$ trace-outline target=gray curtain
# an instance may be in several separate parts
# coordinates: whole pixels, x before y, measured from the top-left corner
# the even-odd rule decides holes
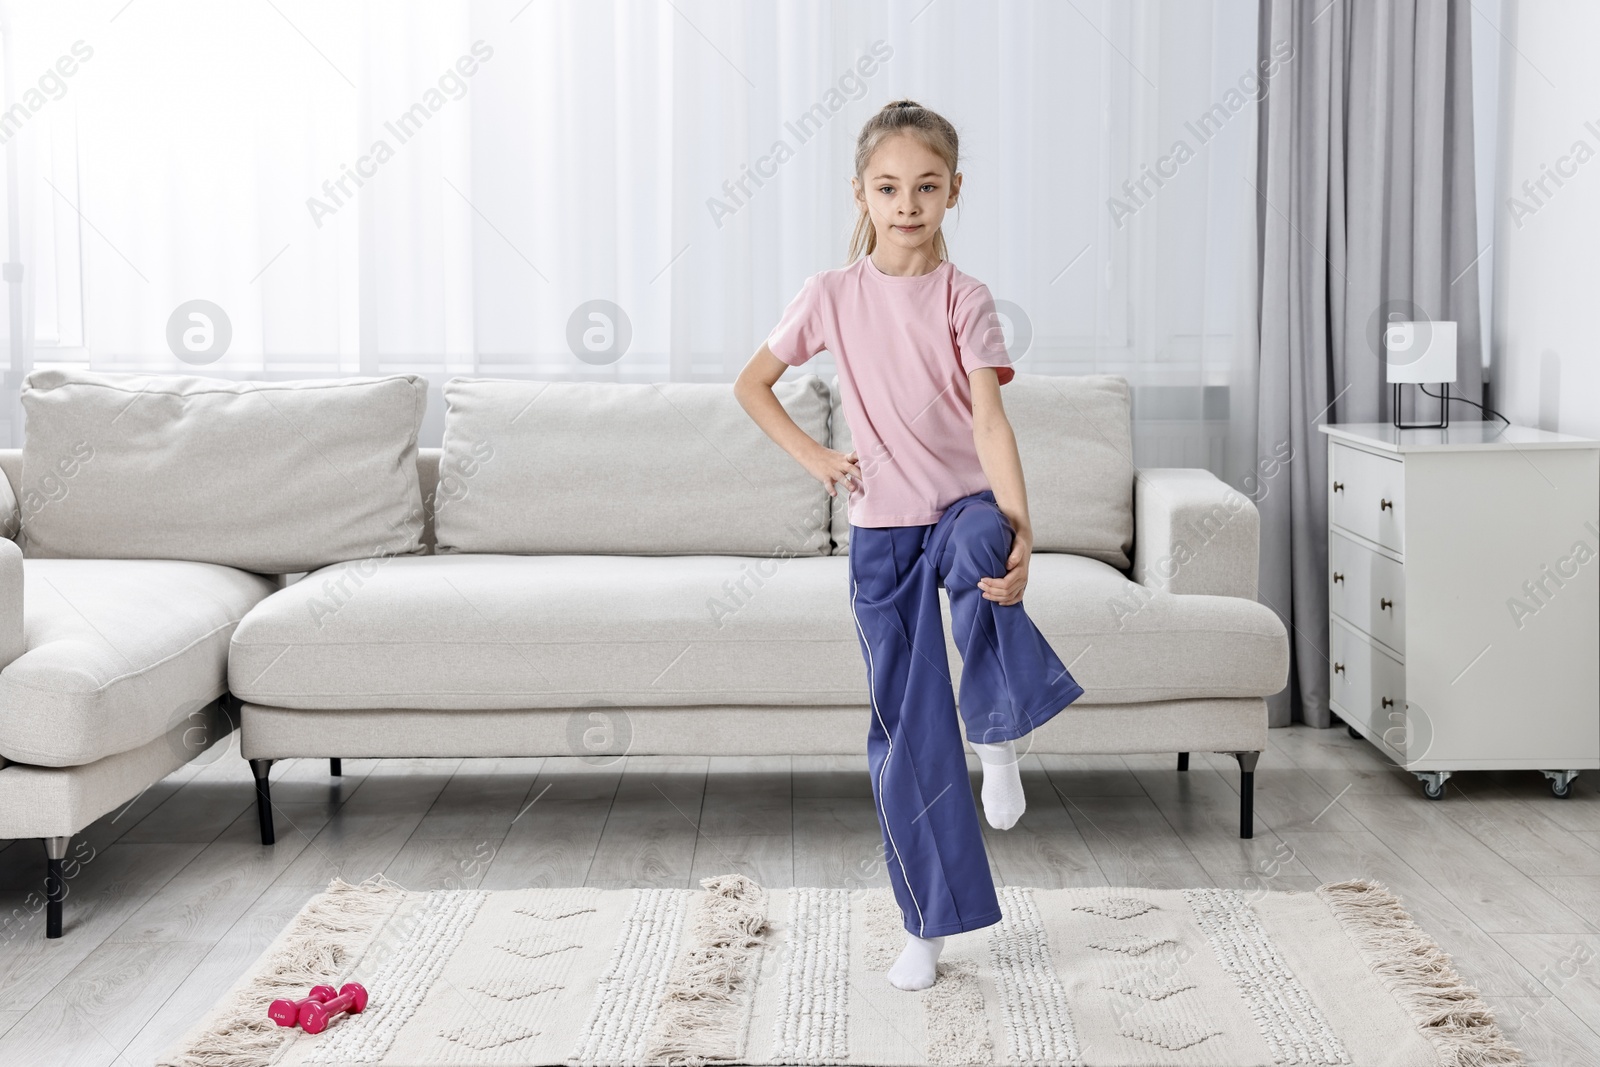
[[[1260,600],[1277,611],[1291,634],[1291,667],[1287,688],[1269,701],[1271,725],[1328,725],[1326,439],[1316,426],[1332,422],[1385,422],[1391,418],[1390,387],[1385,383],[1381,336],[1388,319],[1456,321],[1458,332],[1458,376],[1452,392],[1483,402],[1479,319],[1468,0],[1260,0],[1261,61],[1281,57],[1266,77],[1258,115],[1257,215],[1258,341],[1236,376],[1242,418],[1231,442],[1230,473],[1261,511]],[[1405,385],[1402,419],[1434,421],[1439,404]],[[1466,422],[1483,417],[1469,406],[1452,403],[1451,418]]]

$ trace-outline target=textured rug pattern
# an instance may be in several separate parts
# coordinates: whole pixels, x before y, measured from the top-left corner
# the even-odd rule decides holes
[[[765,888],[741,875],[722,875],[687,889],[408,892],[389,883],[334,884],[305,908],[251,970],[161,1063],[173,1067],[342,1064],[424,1067],[543,1065],[586,1067],[729,1064],[1016,1065],[1027,1067],[1182,1067],[1189,1065],[1423,1067],[1521,1064],[1482,1000],[1388,891],[1367,881],[1326,885],[1312,892],[1242,894],[1228,889],[999,889],[1005,919],[992,927],[947,938],[935,986],[912,994],[892,988],[883,977],[905,934],[890,889]],[[264,1015],[271,998],[353,979],[368,986],[370,1007],[314,1036],[276,1028]]]

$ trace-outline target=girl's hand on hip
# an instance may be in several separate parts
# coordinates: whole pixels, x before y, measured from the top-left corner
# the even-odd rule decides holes
[[[858,486],[862,482],[858,456],[854,450],[845,454],[821,445],[802,462],[807,471],[821,482],[831,497],[836,495],[835,483],[844,481],[848,490],[848,480],[853,478]]]
[[[1020,602],[1027,582],[1032,545],[1031,531],[1019,531],[1014,535],[1012,548],[1006,562],[1007,572],[1002,578],[980,578],[978,584],[984,598],[993,601],[1002,606],[1009,606]]]

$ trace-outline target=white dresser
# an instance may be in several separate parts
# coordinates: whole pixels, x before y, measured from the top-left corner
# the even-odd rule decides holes
[[[1452,771],[1489,769],[1541,770],[1558,798],[1569,795],[1571,778],[1582,769],[1600,768],[1600,441],[1496,422],[1466,422],[1439,429],[1398,430],[1386,423],[1321,425],[1328,440],[1328,555],[1330,700],[1335,715],[1422,781],[1425,794],[1439,800]]]

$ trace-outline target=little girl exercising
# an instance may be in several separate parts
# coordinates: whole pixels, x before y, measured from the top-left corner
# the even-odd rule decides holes
[[[944,936],[993,925],[1002,918],[967,777],[962,731],[983,764],[982,804],[991,827],[1009,830],[1025,810],[1014,742],[1057,714],[1083,692],[1021,606],[1033,540],[1019,455],[999,391],[1014,375],[987,287],[952,266],[940,226],[960,191],[957,133],[945,117],[902,99],[874,114],[858,136],[851,184],[859,213],[847,266],[811,275],[735,383],[736,396],[755,422],[834,495],[836,482],[849,486],[848,594],[870,686],[869,771],[891,884],[909,939],[886,977],[897,988],[915,990],[933,985]],[[788,367],[801,365],[825,348],[836,358],[843,410],[857,450],[844,454],[816,442],[790,418],[770,389]],[[948,591],[955,642],[963,661],[958,712],[950,681],[938,587]]]

